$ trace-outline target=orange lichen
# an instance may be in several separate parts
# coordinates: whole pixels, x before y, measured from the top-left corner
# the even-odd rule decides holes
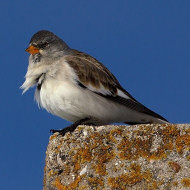
[[[88,162],[90,162],[92,158],[92,154],[89,147],[88,146],[87,144],[86,147],[81,149],[82,153],[81,151],[81,156],[82,160],[81,158],[81,163]]]
[[[190,128],[186,129],[188,130],[185,130],[188,135],[190,132]]]
[[[99,162],[98,165],[96,164],[93,165],[93,167],[96,173],[101,175],[104,176],[106,175],[106,166],[101,162]]]
[[[166,140],[163,139],[164,144],[163,142],[164,145],[163,146],[165,150],[173,150],[174,146],[172,140],[173,139],[167,139],[167,143]]]
[[[81,177],[79,176],[77,177],[76,177],[74,181],[70,184],[68,186],[64,186],[61,182],[59,177],[58,176],[52,184],[54,186],[59,190],[72,190],[78,187],[79,182],[81,181]]]
[[[108,144],[107,146],[103,141],[105,139],[107,139],[108,135],[108,133],[102,134],[97,133],[93,133],[93,134],[86,138],[86,142],[85,149],[81,149],[77,150],[77,154],[75,155],[74,156],[74,160],[77,160],[76,164],[80,164],[82,163],[91,161],[93,159],[95,162],[94,166],[95,172],[102,175],[106,175],[106,170],[105,163],[111,160],[115,157],[115,154],[113,150],[110,146],[109,144],[110,142],[111,141],[107,140]],[[97,151],[93,151],[93,152],[91,151],[95,149]],[[76,165],[77,167],[79,166],[77,165]]]
[[[114,143],[117,143],[116,139],[113,137],[117,136],[121,136],[121,135],[123,131],[120,129],[114,129],[110,131],[108,135],[108,140],[109,140]]]
[[[159,188],[163,183],[162,181],[157,181],[153,180],[149,182],[147,182],[147,188],[143,188],[143,189],[152,190],[158,190]]]
[[[58,172],[59,171],[50,170],[47,175],[49,176],[47,177],[50,177],[57,174]]]
[[[109,141],[113,143],[117,143],[117,142],[113,135],[110,133],[107,138],[108,138]]]
[[[80,161],[77,161],[74,165],[74,171],[76,171],[80,170],[81,166]]]
[[[84,130],[84,127],[82,126],[78,126],[77,128],[80,133],[82,130]]]
[[[148,160],[155,159],[153,160],[165,158],[166,156],[166,154],[162,148],[163,147],[160,147],[156,150],[158,151],[153,152],[149,151],[151,150],[152,141],[153,141],[152,137],[150,137],[146,139],[142,140],[143,139],[136,137],[135,139],[129,140],[126,136],[125,139],[124,137],[120,143],[117,148],[121,151],[119,155],[120,155],[120,158],[125,160],[125,159],[129,160],[134,159],[132,160],[136,160],[140,157],[143,157],[147,159]]]
[[[174,149],[174,145],[176,144],[176,148],[179,153],[186,147],[190,147],[190,136],[188,135],[184,135],[180,136],[180,132],[178,128],[177,127],[173,125],[169,125],[162,129],[163,128],[158,128],[157,131],[150,131],[153,129],[147,128],[142,128],[142,130],[138,130],[134,131],[134,135],[132,139],[126,136],[124,137],[123,138],[117,147],[120,152],[119,156],[122,159],[132,160],[136,160],[140,157],[144,157],[148,160],[154,160],[166,158],[170,151]],[[151,150],[154,139],[154,136],[149,134],[157,134],[155,133],[159,133],[162,139],[161,142],[155,151]]]
[[[120,155],[120,158],[125,160],[125,159],[129,160],[133,158],[134,160],[136,156],[133,156],[132,153],[132,146],[133,142],[129,141],[128,138],[124,137],[121,141],[119,145],[117,147],[119,151],[121,151],[119,155]]]
[[[60,148],[61,148],[63,143],[63,139],[61,139],[60,138],[59,143],[55,148],[56,155],[57,154],[60,152]]]
[[[176,162],[170,161],[168,164],[177,174],[181,168],[181,166]]]
[[[174,181],[173,184],[173,186],[178,186],[178,182],[176,181]]]
[[[172,137],[172,138],[180,135],[180,130],[174,125],[170,125],[162,129],[162,132],[163,136],[168,136]]]
[[[176,149],[179,154],[182,154],[184,149],[188,147],[189,149],[190,145],[190,135],[186,134],[186,135],[179,136],[176,140]]]
[[[50,141],[51,141],[58,136],[56,135],[58,134],[54,134],[50,136]]]
[[[71,172],[71,168],[68,164],[64,164],[62,168],[63,168],[63,173],[62,171],[63,175],[67,175]]]
[[[158,182],[154,181],[152,183],[152,189],[156,190],[157,188],[158,190]],[[148,188],[151,189],[151,186]]]
[[[108,179],[108,184],[113,188],[120,188],[122,190],[126,190],[127,186],[132,186],[143,181],[143,180],[147,182],[147,184],[150,183],[150,182],[152,178],[152,173],[151,175],[150,171],[141,172],[141,167],[139,165],[135,164],[131,164],[131,171],[128,173],[123,174],[117,177],[109,178]]]
[[[110,142],[111,141],[107,140],[108,133],[102,134],[96,133],[96,132],[86,137],[85,142],[83,145],[80,145],[84,148],[73,148],[69,153],[69,154],[72,158],[72,162],[74,166],[74,170],[72,171],[76,172],[80,170],[81,168],[81,164],[88,162],[89,162],[93,159],[95,161],[94,168],[97,174],[105,175],[106,173],[106,168],[104,163],[109,161],[115,157],[115,153],[114,152],[110,146]],[[104,139],[106,139],[108,143],[108,145],[105,144]],[[97,151],[93,151],[94,149]]]
[[[110,148],[110,146],[106,146],[102,144],[103,145],[100,145],[98,149],[94,154],[94,159],[96,160],[96,164],[94,166],[96,173],[100,174],[101,175],[106,175],[106,167],[104,163],[111,161],[115,156],[115,154],[113,150],[113,149]]]
[[[90,187],[94,187],[98,188],[96,187],[100,188],[100,186],[103,187],[104,185],[104,184],[103,180],[97,177],[89,177],[88,180]]]
[[[73,189],[78,187],[79,182],[81,181],[81,177],[80,176],[76,177],[76,178],[73,183],[70,184],[68,188],[68,190],[73,190]]]
[[[77,153],[73,156],[74,166],[74,170],[77,171],[81,168],[81,164],[85,163],[86,162],[90,162],[92,158],[91,152],[88,146],[86,145],[85,144],[85,148],[81,148],[77,149]]]
[[[123,174],[118,177],[112,178],[108,178],[108,184],[113,188],[120,188],[121,190],[125,190],[127,186],[131,186],[136,184],[137,183],[142,181],[143,177],[142,175],[135,174],[131,175],[125,174]]]
[[[92,149],[94,149],[100,146],[98,145],[101,145],[103,143],[102,138],[102,136],[98,133],[92,133],[94,134],[90,135],[89,139],[89,143],[90,143]]]
[[[78,187],[78,190],[84,190],[89,188],[85,185],[81,185],[83,186]]]
[[[185,178],[181,180],[181,184],[182,183],[184,187],[190,187],[190,178]]]
[[[150,156],[146,158],[149,160],[159,160],[163,159],[167,157],[167,155],[165,151],[165,149],[159,148],[157,151],[149,155]]]
[[[62,184],[59,177],[58,176],[52,184],[54,186],[59,190],[66,190],[67,189],[66,186],[62,185]]]

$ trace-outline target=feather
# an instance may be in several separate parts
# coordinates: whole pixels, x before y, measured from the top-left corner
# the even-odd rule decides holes
[[[125,90],[122,87],[118,81],[112,73],[102,64],[99,61],[92,57],[84,53],[80,52],[76,50],[72,50],[72,51],[65,59],[68,64],[73,68],[78,77],[77,82],[80,86],[97,94],[112,101],[125,106],[130,109],[139,112],[155,117],[164,121],[168,121],[167,120],[158,114],[149,109],[140,103],[135,99]]]

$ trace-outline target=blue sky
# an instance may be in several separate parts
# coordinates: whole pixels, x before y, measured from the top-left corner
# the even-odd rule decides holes
[[[97,1],[93,0],[67,1],[66,0],[14,1],[0,1],[0,6],[1,50],[0,54],[1,60],[0,80],[1,88],[1,102],[0,111],[1,117],[0,148],[1,152],[0,161],[0,189],[7,190],[13,189],[17,190],[24,189],[29,190],[42,189],[44,161],[46,149],[50,135],[49,131],[51,128],[59,129],[69,125],[69,123],[38,108],[33,98],[34,92],[34,88],[23,95],[19,88],[23,82],[28,63],[28,54],[24,51],[32,35],[39,30],[44,29],[50,30],[63,39],[71,47],[86,52],[95,57],[109,68],[119,80],[123,87],[133,95],[138,100],[145,105],[163,116],[173,123],[189,123],[190,119],[190,103],[189,99],[190,95],[190,90],[189,86],[190,78],[190,35],[190,1],[186,0],[161,0],[157,1],[149,0],[141,1],[143,0],[111,0]]]

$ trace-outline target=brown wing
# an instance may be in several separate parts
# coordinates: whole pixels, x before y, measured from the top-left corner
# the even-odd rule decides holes
[[[167,121],[167,120],[158,114],[147,108],[136,100],[125,90],[124,90],[115,77],[106,67],[94,58],[84,53],[80,52],[76,50],[72,50],[72,53],[66,57],[66,60],[69,65],[74,69],[78,76],[79,81],[78,82],[80,85],[91,90],[96,93],[113,101],[123,105],[133,110],[150,115],[159,119]],[[118,95],[118,90],[122,91],[127,97],[125,98]]]
[[[82,52],[80,52],[76,50],[72,50],[72,54],[66,57],[66,60],[70,66],[74,69],[77,74],[79,79],[82,84],[82,85],[87,86],[91,85],[93,87],[97,89],[99,89],[103,86],[109,93],[108,94],[115,96],[117,96],[117,89],[122,89],[122,88],[118,81],[115,77],[104,65],[94,58]],[[132,99],[135,100],[128,92],[125,92],[126,95]]]

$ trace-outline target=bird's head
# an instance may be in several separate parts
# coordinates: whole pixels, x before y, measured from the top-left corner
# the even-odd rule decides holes
[[[44,30],[40,30],[42,31],[39,31],[33,35],[30,41],[29,46],[26,50],[28,52],[33,55],[38,54],[49,56],[51,56],[51,57],[55,54],[61,52],[65,52],[70,49],[69,48],[67,44],[62,40],[54,34],[52,32]]]

